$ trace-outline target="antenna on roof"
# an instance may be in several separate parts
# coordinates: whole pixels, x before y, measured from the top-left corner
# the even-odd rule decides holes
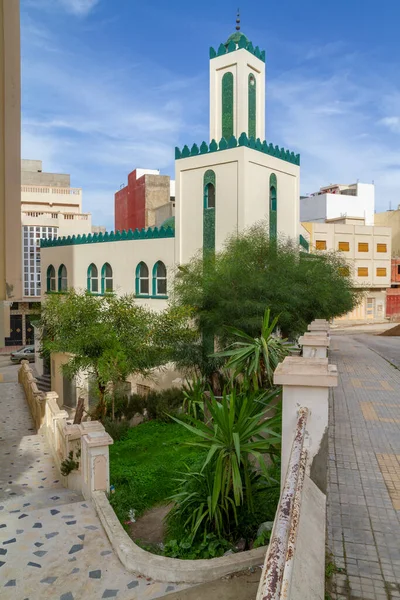
[[[237,11],[236,26],[236,30],[239,31],[240,29],[240,10],[239,7]]]

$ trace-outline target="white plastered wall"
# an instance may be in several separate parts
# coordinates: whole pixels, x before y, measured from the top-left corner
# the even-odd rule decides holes
[[[265,136],[265,63],[244,49],[239,49],[221,56],[216,57],[210,60],[210,139],[215,139],[218,143],[222,136],[222,77],[227,72],[232,72],[234,76],[234,136],[239,137],[242,132],[248,133],[248,77],[251,72],[256,80],[256,136],[264,142]]]
[[[270,174],[275,173],[277,180],[278,233],[298,240],[299,224],[299,182],[300,170],[298,166],[246,147],[238,147],[232,149],[176,160],[176,175],[177,197],[179,201],[176,205],[176,239],[175,260],[178,264],[187,262],[202,248],[203,236],[204,173],[211,168],[216,174],[216,250],[220,250],[227,237],[260,221],[268,221],[269,209],[269,200]]]
[[[317,221],[322,222],[326,219],[334,219],[343,216],[364,218],[366,225],[374,225],[375,191],[374,184],[367,184],[357,183],[357,196],[341,194],[320,194],[300,199],[300,215],[301,221]]]

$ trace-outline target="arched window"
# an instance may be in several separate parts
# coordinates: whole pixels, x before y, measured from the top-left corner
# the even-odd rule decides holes
[[[94,293],[98,293],[99,291],[98,270],[95,264],[93,263],[88,267],[87,276],[87,290],[90,292]]]
[[[108,293],[113,291],[113,272],[111,267],[109,263],[105,263],[102,268],[101,275],[101,291],[104,295],[104,293]]]
[[[67,291],[68,287],[67,274],[67,270],[65,266],[66,265],[61,264],[58,270],[58,291],[63,291],[61,292]]]
[[[47,269],[47,291],[49,292],[56,291],[56,276],[55,269],[53,265],[49,265]]]
[[[140,262],[136,268],[136,279],[135,284],[136,296],[149,296],[149,270],[147,266],[144,262]]]
[[[215,220],[216,198],[216,176],[214,170],[207,170],[204,175],[203,182],[204,203],[203,216],[203,250],[207,251],[215,249]]]
[[[223,74],[222,81],[222,136],[228,141],[234,134],[233,128],[234,120],[234,75],[230,72]]]
[[[270,239],[277,237],[277,179],[275,174],[271,174],[270,179],[269,202],[269,231]]]
[[[167,296],[167,271],[165,265],[162,261],[158,261],[153,268],[153,296]]]
[[[256,80],[254,75],[250,72],[248,79],[248,136],[256,138]]]

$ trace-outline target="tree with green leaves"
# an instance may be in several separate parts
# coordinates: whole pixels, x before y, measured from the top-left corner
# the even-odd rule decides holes
[[[193,331],[188,325],[189,312],[186,308],[172,307],[165,311],[158,313],[139,305],[133,295],[118,296],[110,294],[100,297],[71,290],[61,295],[49,295],[42,305],[41,326],[43,333],[42,345],[45,351],[65,353],[70,356],[68,362],[62,367],[64,376],[71,379],[81,373],[86,373],[94,379],[98,388],[99,402],[95,415],[102,419],[106,411],[105,393],[108,385],[125,381],[128,376],[134,374],[149,375],[152,369],[170,362],[177,348],[190,342]]]
[[[261,224],[228,238],[222,250],[214,255],[198,255],[190,263],[179,267],[175,278],[173,298],[175,306],[191,308],[198,333],[197,340],[186,348],[183,354],[175,357],[181,366],[195,366],[208,377],[221,365],[221,357],[210,357],[211,352],[202,343],[204,333],[214,332],[217,348],[224,348],[235,340],[231,328],[235,328],[254,338],[260,337],[260,327],[266,308],[270,309],[272,320],[279,316],[279,326],[284,337],[294,339],[306,330],[308,324],[316,318],[332,319],[353,310],[360,300],[360,293],[354,286],[347,262],[340,253],[330,252],[307,254],[299,251],[297,242],[286,239],[270,239],[266,227]]]

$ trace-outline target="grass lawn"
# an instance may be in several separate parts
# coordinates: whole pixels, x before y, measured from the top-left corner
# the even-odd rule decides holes
[[[176,485],[175,478],[179,477],[179,472],[185,470],[185,464],[190,465],[197,463],[205,455],[204,451],[194,446],[187,446],[186,442],[193,440],[194,435],[177,423],[165,423],[154,420],[142,424],[129,430],[127,438],[115,443],[110,448],[110,474],[111,482],[115,487],[115,493],[110,496],[110,501],[119,519],[123,523],[127,520],[129,510],[134,509],[138,518],[144,511],[167,499],[174,492]]]

